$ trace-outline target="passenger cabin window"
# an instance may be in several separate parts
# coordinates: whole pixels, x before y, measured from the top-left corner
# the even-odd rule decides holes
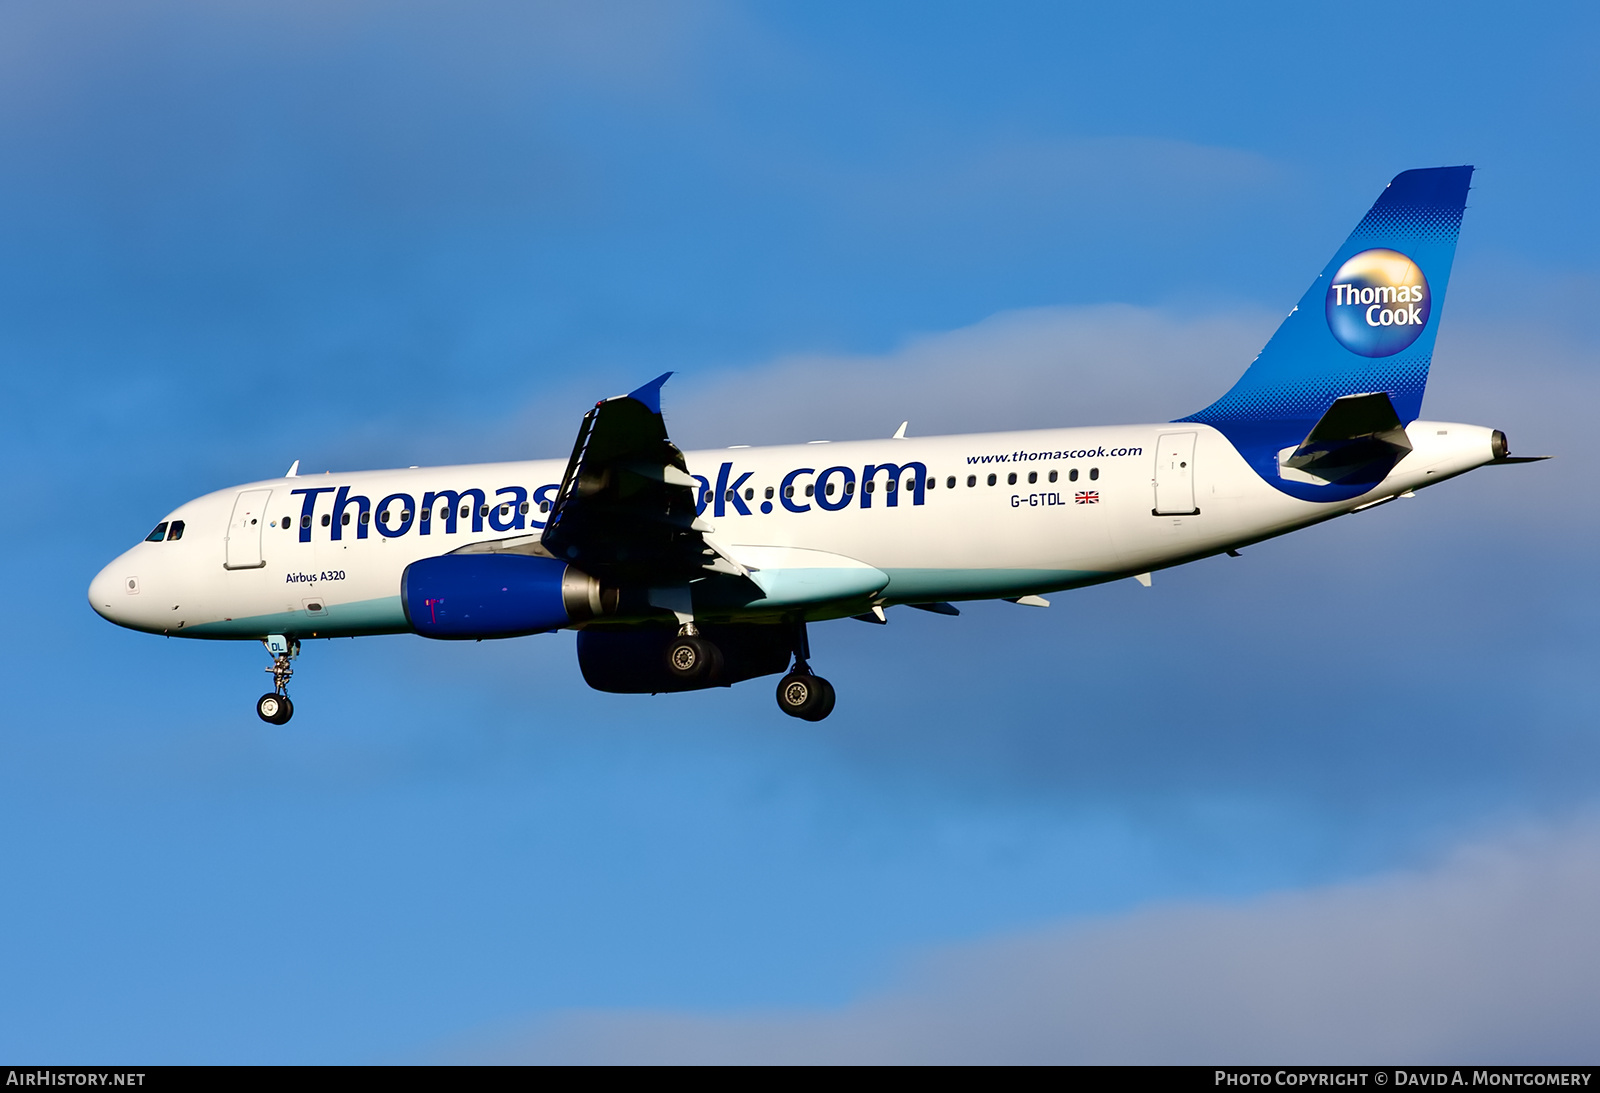
[[[308,515],[303,515],[301,519],[301,528],[311,528],[311,517]]]
[[[1098,480],[1099,474],[1098,468],[1091,468],[1089,474],[1090,481],[1094,481]]]
[[[987,476],[987,484],[992,487],[997,484],[997,475],[992,473]]]
[[[331,523],[331,514],[322,514],[320,522],[322,527],[329,527]]]
[[[866,493],[871,493],[875,492],[875,480],[869,480],[865,483],[864,488]]]
[[[350,524],[351,517],[349,513],[347,511],[341,515],[341,526],[347,526]]]
[[[956,488],[956,476],[948,476],[946,483],[946,488]]]
[[[810,497],[814,495],[814,484],[808,484],[805,488],[805,496]]]
[[[967,478],[967,485],[969,488],[977,486],[977,475],[969,475]]]
[[[769,486],[765,488],[764,495],[765,499],[772,499],[774,495],[774,487]]]
[[[754,496],[754,488],[746,488],[745,493],[745,500],[752,500]]]
[[[1053,469],[1048,473],[1048,482],[1055,483],[1058,479],[1058,471]]]
[[[367,511],[362,511],[360,514],[360,522],[364,525],[370,522],[371,513]]]
[[[157,525],[155,529],[146,537],[146,541],[151,542],[159,542],[164,540],[168,527],[168,523],[164,521]]]
[[[1037,472],[1029,472],[1028,477],[1028,484],[1034,484],[1037,482],[1038,478]]]
[[[549,513],[552,504],[548,501],[542,501],[540,504],[540,513]]]
[[[286,530],[291,527],[291,517],[284,517],[278,522],[280,527]]]
[[[1014,471],[1008,474],[1007,481],[1008,486],[1017,484],[1017,475]]]
[[[1076,482],[1079,478],[1079,473],[1078,469],[1074,468],[1069,471],[1069,481]]]
[[[530,510],[530,504],[526,501],[520,502],[519,510],[520,514],[527,515]]]

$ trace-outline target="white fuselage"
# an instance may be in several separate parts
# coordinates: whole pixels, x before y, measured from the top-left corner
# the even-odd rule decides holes
[[[1221,433],[1203,424],[1137,425],[700,451],[686,454],[688,470],[701,481],[699,495],[708,541],[767,592],[752,602],[732,604],[699,591],[717,582],[695,581],[695,614],[710,620],[805,616],[817,620],[859,612],[864,599],[876,605],[1023,596],[1146,573],[1293,530],[1463,473],[1493,460],[1491,429],[1416,420],[1406,430],[1413,448],[1383,481],[1360,497],[1334,504],[1296,500],[1260,479]],[[563,459],[278,478],[220,490],[187,502],[165,518],[185,524],[182,539],[140,543],[106,566],[89,588],[93,609],[113,622],[142,631],[206,638],[330,637],[407,631],[399,583],[407,564],[473,543],[539,533],[566,466]]]

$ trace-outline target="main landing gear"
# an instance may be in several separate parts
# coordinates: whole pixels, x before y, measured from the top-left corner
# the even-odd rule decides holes
[[[715,644],[700,635],[693,621],[682,625],[675,641],[668,646],[666,655],[668,670],[674,677],[687,683],[714,684],[721,672],[724,662],[723,654]]]
[[[262,720],[271,724],[280,725],[287,723],[293,715],[293,704],[287,693],[288,680],[293,676],[292,659],[298,655],[300,644],[297,639],[274,635],[262,640],[274,659],[273,664],[264,670],[274,675],[274,691],[262,695],[257,701],[256,712]]]
[[[803,662],[798,662],[792,671],[782,678],[777,686],[776,697],[779,708],[788,715],[812,722],[821,721],[831,713],[835,704],[835,691],[831,684],[821,677],[813,675]]]
[[[778,685],[776,695],[779,708],[788,715],[812,722],[821,721],[831,713],[835,704],[835,691],[828,681],[814,674],[809,665],[809,650],[805,623],[800,621],[793,624],[792,648],[794,657],[793,665]],[[677,636],[667,647],[665,653],[666,667],[671,675],[693,689],[718,685],[723,680],[725,660],[722,650],[714,643],[701,635],[692,621],[682,622]],[[738,667],[742,662],[736,659],[733,680],[745,679],[753,674]]]
[[[795,660],[791,670],[778,683],[776,697],[779,708],[788,715],[812,722],[817,722],[827,718],[834,708],[836,695],[833,686],[827,680],[813,674],[809,665],[809,647],[804,620],[795,624],[794,654]]]

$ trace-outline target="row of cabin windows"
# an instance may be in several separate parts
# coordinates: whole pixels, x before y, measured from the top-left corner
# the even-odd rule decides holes
[[[1017,485],[1019,476],[1017,472],[1010,472],[1007,476],[1007,485]],[[1075,482],[1079,480],[1080,474],[1079,470],[1075,468],[1069,471],[1067,481]],[[1037,484],[1039,477],[1038,472],[1027,472],[1027,484]],[[1088,476],[1090,481],[1097,481],[1099,477],[1098,468],[1090,468]],[[1053,483],[1058,482],[1058,471],[1052,469],[1048,474],[1048,482]],[[991,472],[987,477],[987,485],[992,486],[997,485],[997,475]],[[975,487],[977,483],[977,475],[969,475],[966,483],[968,487]],[[950,485],[954,486],[954,478],[949,479]]]
[[[164,521],[158,524],[146,538],[146,542],[176,541],[182,538],[185,527],[185,522],[181,520],[174,520],[169,523]]]
[[[886,492],[894,492],[899,485],[898,480],[890,480],[885,483]],[[875,492],[876,480],[869,480],[864,485],[864,492],[869,493]],[[855,490],[855,482],[845,482],[844,491],[846,496],[852,495]],[[764,499],[771,500],[775,495],[775,487],[767,486],[764,490]],[[745,500],[754,500],[755,494],[754,488],[747,488],[742,492]],[[915,490],[916,478],[908,478],[903,485],[905,490]],[[825,496],[833,496],[836,484],[829,482],[825,489]],[[785,496],[791,498],[795,496],[795,487],[791,485],[785,488]],[[804,495],[808,497],[813,496],[815,489],[814,485],[807,485],[804,490]],[[724,500],[730,502],[734,500],[735,491],[727,490],[724,494]],[[933,489],[937,484],[936,479],[930,478],[925,483],[925,489]],[[701,503],[709,503],[711,491],[703,491]]]
[[[1068,482],[1077,482],[1080,477],[1080,470],[1073,468],[1066,473]],[[1029,471],[1026,477],[1027,484],[1037,484],[1039,480],[1039,471]],[[1006,479],[1008,485],[1018,485],[1019,477],[1018,472],[1009,472]],[[930,490],[937,488],[938,479],[930,476],[924,483],[924,488]],[[876,480],[868,480],[862,487],[867,494],[875,492]],[[993,486],[998,485],[998,474],[991,473],[986,476],[986,485]],[[978,475],[968,475],[966,481],[967,487],[977,487],[979,479]],[[1047,482],[1054,483],[1059,480],[1059,472],[1051,469],[1047,474]],[[946,488],[957,488],[957,476],[948,476],[945,481]],[[855,482],[845,482],[844,491],[846,496],[853,495],[855,488]],[[896,480],[890,480],[885,483],[886,492],[894,492],[899,484]],[[1090,468],[1088,474],[1089,481],[1097,481],[1099,477],[1099,468]],[[916,478],[909,478],[904,483],[904,490],[914,490],[916,483]],[[825,495],[832,497],[835,491],[835,483],[829,482],[825,488]],[[744,490],[744,500],[754,500],[754,488],[748,488]],[[804,489],[804,497],[814,496],[815,485],[807,485]],[[768,499],[774,498],[774,487],[765,487],[764,496]],[[787,486],[785,490],[785,496],[791,498],[795,496],[795,486]],[[734,490],[727,490],[723,500],[731,502],[734,498]],[[704,491],[702,502],[709,503],[710,491]]]
[[[459,518],[464,519],[471,517],[471,505],[460,507]],[[386,510],[378,514],[378,522],[386,524],[390,521],[390,511]],[[320,521],[321,527],[330,527],[332,514],[322,514]],[[370,524],[371,515],[370,511],[361,511],[359,523]],[[286,516],[278,524],[286,530],[293,527],[292,518]],[[511,505],[499,505],[501,518],[511,515]],[[308,528],[312,526],[311,517],[302,515],[299,527]],[[409,520],[412,514],[408,508],[399,512],[399,519],[403,522]],[[479,508],[479,517],[488,517],[492,506],[484,505]],[[550,511],[550,502],[544,501],[539,503],[539,511],[546,514]],[[351,514],[346,512],[341,515],[341,525],[348,526],[351,522]],[[420,520],[429,521],[433,515],[431,509],[421,511]],[[530,512],[530,502],[520,503],[519,512],[525,515]],[[447,520],[450,514],[448,508],[440,508],[437,518]]]

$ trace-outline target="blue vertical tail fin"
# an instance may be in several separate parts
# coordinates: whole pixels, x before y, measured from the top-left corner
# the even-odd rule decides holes
[[[1406,171],[1394,178],[1236,384],[1211,406],[1180,420],[1209,424],[1223,432],[1265,480],[1286,493],[1308,500],[1338,501],[1365,491],[1371,484],[1350,483],[1314,485],[1281,477],[1279,452],[1302,442],[1339,397],[1385,392],[1402,423],[1418,418],[1473,167],[1461,166]]]

